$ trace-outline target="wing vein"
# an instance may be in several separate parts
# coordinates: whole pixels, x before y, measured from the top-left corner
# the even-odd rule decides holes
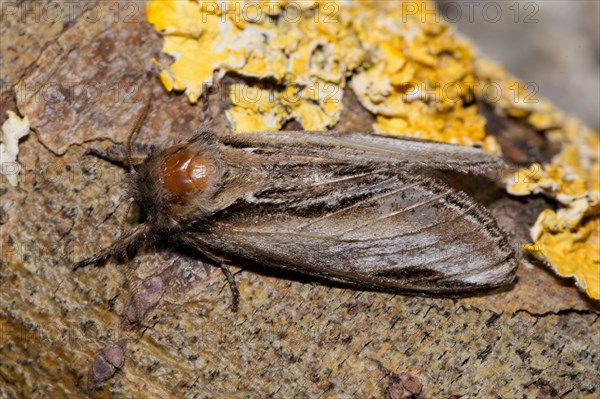
[[[502,239],[497,239],[482,246],[475,246],[468,250],[457,253],[451,254],[447,256],[440,258],[435,258],[432,262],[424,263],[427,265],[432,263],[436,263],[453,259],[459,256],[463,256],[468,255],[487,248],[497,243]],[[418,281],[430,280],[449,277],[449,275],[444,276],[429,276],[413,280]],[[397,270],[402,272],[402,269],[417,266],[420,264],[410,264],[402,265],[402,267],[396,268],[392,268]],[[451,277],[455,277],[460,275],[464,276],[470,274],[474,270],[468,270],[464,272],[459,274],[452,274]],[[492,267],[502,262],[506,257],[501,260],[488,266],[488,267]],[[389,269],[381,269],[374,272],[389,272]],[[388,256],[400,253],[402,251],[396,251],[385,256]],[[482,269],[481,268],[475,269],[479,271]]]
[[[388,192],[381,195],[372,197],[366,200],[338,210],[334,212],[327,214],[298,226],[294,230],[294,232],[298,231],[309,226],[314,223],[322,221],[341,213],[370,203],[374,201],[380,200],[419,185],[421,183],[415,182],[403,186],[397,189]]]
[[[454,191],[450,189],[442,193],[410,206],[398,211],[389,213],[378,218],[367,222],[338,234],[336,237],[339,237],[340,235],[355,231],[367,226],[373,223],[379,222],[389,218],[418,208],[444,197]]]

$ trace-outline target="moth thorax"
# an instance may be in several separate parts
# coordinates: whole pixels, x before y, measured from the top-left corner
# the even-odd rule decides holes
[[[198,153],[183,149],[180,150],[168,155],[165,159],[162,165],[163,188],[171,194],[170,201],[175,204],[184,204],[190,194],[193,194],[204,190],[210,182],[211,174],[213,163]]]

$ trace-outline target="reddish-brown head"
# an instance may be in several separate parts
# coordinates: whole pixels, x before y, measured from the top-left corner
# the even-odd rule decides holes
[[[209,184],[212,177],[211,172],[214,168],[213,162],[200,154],[184,147],[174,147],[172,152],[165,157],[162,166],[162,185],[169,195],[170,202],[174,204],[185,204],[189,196],[205,190]]]

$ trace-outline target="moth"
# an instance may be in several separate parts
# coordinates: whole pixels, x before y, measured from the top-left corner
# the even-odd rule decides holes
[[[461,191],[455,189],[438,176],[440,171],[458,172],[466,176],[481,175],[504,167],[501,160],[476,148],[411,139],[362,133],[288,131],[241,133],[220,135],[206,129],[187,140],[163,149],[145,145],[135,147],[140,154],[136,171],[128,175],[129,195],[145,215],[145,220],[108,248],[75,264],[75,268],[104,262],[111,258],[133,257],[140,248],[168,238],[170,242],[193,247],[222,269],[233,293],[233,310],[237,309],[239,295],[234,278],[228,267],[232,259],[285,269],[334,282],[353,286],[413,294],[452,296],[492,289],[513,282],[517,263],[513,247],[488,210]],[[120,147],[101,154],[112,161],[124,161],[126,150]]]

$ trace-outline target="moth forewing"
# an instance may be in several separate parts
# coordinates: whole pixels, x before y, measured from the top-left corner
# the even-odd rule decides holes
[[[164,236],[171,241],[192,245],[223,268],[233,289],[233,278],[226,268],[226,259],[237,258],[360,286],[388,289],[401,292],[440,295],[456,295],[498,287],[513,280],[517,264],[512,247],[488,210],[440,179],[418,172],[424,168],[474,174],[482,174],[504,165],[499,159],[474,148],[360,133],[316,132],[265,132],[218,135],[204,131],[188,141],[150,154],[131,181],[132,194],[139,206],[148,213],[144,235],[140,240]]]
[[[355,164],[369,164],[402,165],[407,168],[426,167],[447,171],[454,171],[479,175],[483,175],[492,170],[498,170],[505,167],[502,160],[477,148],[423,140],[354,132],[343,133],[334,131],[322,132],[287,131],[285,132],[270,132],[238,133],[221,137],[222,142],[227,145],[261,153],[280,151],[284,154],[301,152],[307,155],[349,162]]]

